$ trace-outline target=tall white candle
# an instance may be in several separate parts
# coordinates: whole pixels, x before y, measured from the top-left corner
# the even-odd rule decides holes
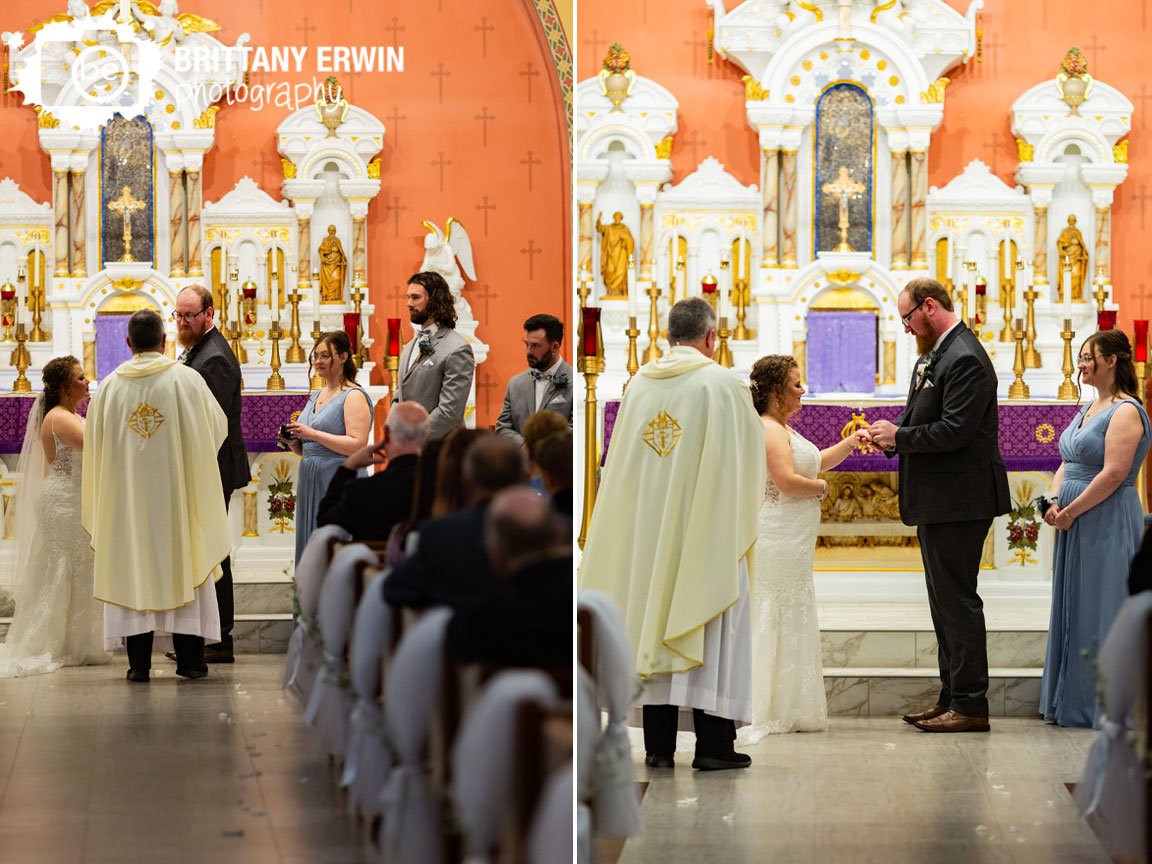
[[[1062,267],[1062,281],[1064,300],[1064,318],[1071,319],[1072,299],[1071,267]]]
[[[628,315],[635,318],[638,314],[638,304],[635,262],[634,258],[629,257],[627,271]]]
[[[976,272],[975,268],[968,268],[967,297],[968,315],[969,323],[974,324],[976,317],[977,302],[976,299]]]
[[[1012,269],[1014,263],[1011,256],[1011,240],[1005,240],[1002,249],[1002,280],[1006,283],[1010,282]]]
[[[953,251],[954,247],[950,231],[946,238],[946,269],[945,276],[947,280],[952,280],[953,276]]]
[[[721,264],[721,273],[718,288],[720,292],[718,307],[718,316],[722,318],[728,316],[729,295],[731,287],[731,269],[728,264],[726,257]]]

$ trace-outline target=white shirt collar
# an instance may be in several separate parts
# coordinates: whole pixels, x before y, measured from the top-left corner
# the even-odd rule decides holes
[[[956,322],[939,336],[932,349],[934,351],[938,350],[940,346],[949,333],[959,325],[962,322],[958,319]]]

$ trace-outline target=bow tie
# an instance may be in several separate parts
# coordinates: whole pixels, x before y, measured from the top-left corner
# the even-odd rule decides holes
[[[531,369],[530,374],[535,381],[545,380],[550,381],[554,381],[555,376],[554,373],[543,373],[535,369]]]

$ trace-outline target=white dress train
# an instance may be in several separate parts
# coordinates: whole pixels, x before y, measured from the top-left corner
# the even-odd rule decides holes
[[[813,576],[814,553],[820,517],[819,501],[814,498],[797,498],[783,494],[769,476],[759,515],[759,530],[755,555],[755,574],[752,585],[752,725],[738,730],[739,743],[752,744],[769,734],[802,731],[821,731],[827,729],[827,712]],[[789,436],[796,473],[813,480],[818,475],[821,457],[818,448],[790,428]]]

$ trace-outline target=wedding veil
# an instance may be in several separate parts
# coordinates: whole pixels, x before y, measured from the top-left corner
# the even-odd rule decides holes
[[[15,505],[12,554],[9,559],[9,567],[0,583],[9,585],[18,607],[27,589],[38,576],[30,571],[30,558],[37,542],[45,542],[46,538],[36,538],[36,516],[47,467],[40,436],[44,412],[44,395],[42,391],[36,396],[29,414],[25,435],[17,466],[18,484],[13,505]]]

